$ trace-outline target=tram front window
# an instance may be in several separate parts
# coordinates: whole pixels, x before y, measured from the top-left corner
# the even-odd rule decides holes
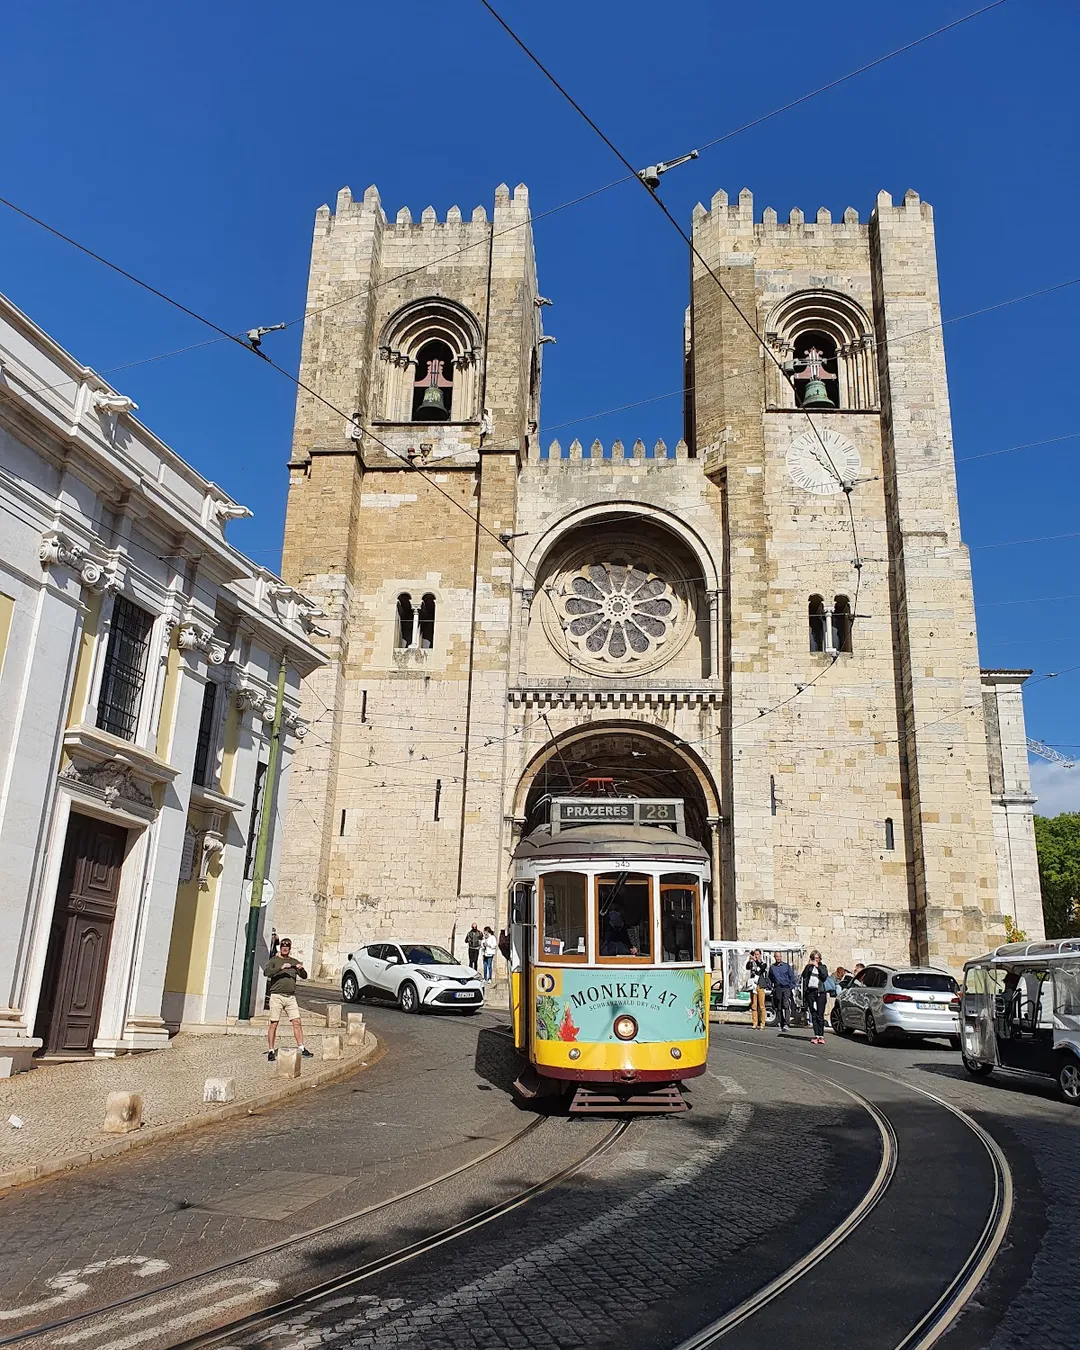
[[[651,878],[647,874],[626,873],[598,876],[596,880],[597,914],[597,928],[600,960],[652,960]]]
[[[662,955],[662,962],[691,962],[699,959],[700,949],[698,932],[700,907],[697,878],[688,874],[667,874],[660,877],[660,908]]]
[[[584,960],[586,955],[587,878],[584,874],[564,872],[545,873],[540,879],[543,921],[539,948],[541,960]]]

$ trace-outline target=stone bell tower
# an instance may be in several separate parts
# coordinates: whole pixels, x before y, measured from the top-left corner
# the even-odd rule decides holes
[[[749,191],[732,204],[722,192],[694,212],[695,260],[689,340],[689,434],[724,502],[725,890],[737,905],[740,936],[794,931],[808,941],[859,952],[955,966],[1002,935],[970,564],[960,531],[931,208],[911,191],[898,206],[883,192],[867,224],[850,208],[835,222],[824,208],[810,221],[795,209],[784,224],[770,208],[756,220]]]
[[[517,467],[535,431],[539,396],[541,329],[526,187],[496,189],[493,216],[478,206],[467,221],[454,206],[441,221],[430,206],[415,223],[406,207],[389,221],[373,186],[356,202],[347,188],[316,216],[300,376],[318,396],[298,395],[283,560],[284,577],[322,604],[319,641],[331,664],[306,686],[312,729],[294,769],[295,793],[276,908],[276,927],[290,932],[316,969],[341,929],[450,942],[461,916],[495,922],[493,897],[502,886],[483,840],[499,829],[501,744],[507,705],[510,556],[501,540],[514,534]]]

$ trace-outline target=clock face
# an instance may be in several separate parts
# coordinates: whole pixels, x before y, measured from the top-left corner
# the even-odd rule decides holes
[[[843,483],[851,483],[858,475],[862,466],[857,447],[847,437],[828,429],[822,429],[818,432],[809,430],[800,434],[791,442],[786,455],[786,463],[789,476],[796,485],[816,495],[828,495],[840,493],[843,489]]]

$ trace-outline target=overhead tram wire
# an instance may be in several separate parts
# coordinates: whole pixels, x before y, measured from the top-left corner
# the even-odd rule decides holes
[[[991,4],[954,20],[876,58],[770,111],[699,146],[699,153],[723,143],[827,92],[1003,4],[1007,0],[996,0]],[[176,303],[139,279],[119,268],[5,198],[0,197],[0,203],[113,269],[171,303]],[[546,218],[598,196],[637,177],[635,172],[587,192],[529,218],[527,224],[531,226]],[[388,285],[477,247],[475,243],[458,248],[423,265],[397,274],[376,284]],[[321,307],[305,311],[304,315],[287,322],[285,327],[289,328],[309,317],[362,297],[367,292],[358,292]],[[214,345],[210,342],[159,354],[112,368],[113,372],[182,354],[201,346]],[[242,334],[229,334],[219,329],[220,337],[214,341],[234,340],[247,347]],[[523,223],[515,223],[491,237],[499,237],[525,227]],[[659,395],[663,398],[675,395]]]
[[[758,330],[751,318],[745,313],[697,248],[691,235],[684,229],[656,191],[649,187],[630,161],[506,22],[488,0],[480,0],[480,4],[486,9],[514,42],[619,160],[635,177],[685,243],[747,328],[768,359],[772,360],[782,378],[794,389],[794,381]],[[804,410],[808,424],[818,443],[824,457],[816,456],[822,464],[827,466],[845,494],[855,556],[852,562],[856,575],[852,604],[852,627],[857,617],[862,567],[858,535],[851,498],[853,488],[839,473],[817,426],[808,412]],[[758,716],[763,717],[790,702],[823,676],[824,669],[794,695]],[[995,7],[1006,0],[995,0]]]
[[[2,196],[0,196],[0,203],[82,252],[184,313],[209,327],[219,335],[256,355],[300,389],[304,391],[342,418],[345,423],[362,431],[388,452],[421,476],[443,496],[475,522],[476,527],[493,538],[497,539],[504,551],[522,567],[525,575],[535,576],[521,561],[507,543],[489,529],[462,504],[445,491],[423,469],[409,463],[405,456],[388,445],[369,428],[359,427],[353,416],[346,413],[265,354],[254,347],[242,336],[229,332],[216,323],[116,264]],[[480,0],[506,31],[603,140],[629,171],[628,178],[620,181],[629,181],[629,177],[642,181],[631,163],[621,153],[555,79],[502,19],[486,0]],[[755,338],[778,367],[782,376],[788,378],[780,363],[764,342],[751,322],[728,293],[716,275],[700,257],[693,243],[663,202],[643,184],[673,226],[706,268],[710,276],[729,300],[738,315],[749,327]],[[853,603],[853,618],[857,613],[857,605],[861,579],[857,533],[854,520],[850,489],[839,474],[817,428],[807,412],[807,419],[824,454],[830,470],[844,489],[846,494],[848,511],[855,546],[857,578]],[[925,40],[980,14],[1003,4],[1006,0],[994,0],[994,3],[937,30],[921,39],[891,53],[870,64],[875,65]],[[592,674],[587,668],[574,661],[569,650],[569,641],[567,640],[566,660],[571,669],[577,668],[588,674]],[[844,81],[838,80],[803,97],[797,102],[803,102],[830,87]],[[740,128],[708,144],[716,144],[746,128]],[[821,677],[822,671],[803,688],[807,688]],[[776,706],[781,707],[792,700],[788,699]],[[587,195],[595,195],[604,188]]]

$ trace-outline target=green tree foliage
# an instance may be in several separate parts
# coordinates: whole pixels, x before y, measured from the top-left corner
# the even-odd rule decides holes
[[[1035,816],[1035,826],[1043,909],[1047,937],[1067,937],[1080,935],[1080,813],[1063,813],[1051,818]]]

